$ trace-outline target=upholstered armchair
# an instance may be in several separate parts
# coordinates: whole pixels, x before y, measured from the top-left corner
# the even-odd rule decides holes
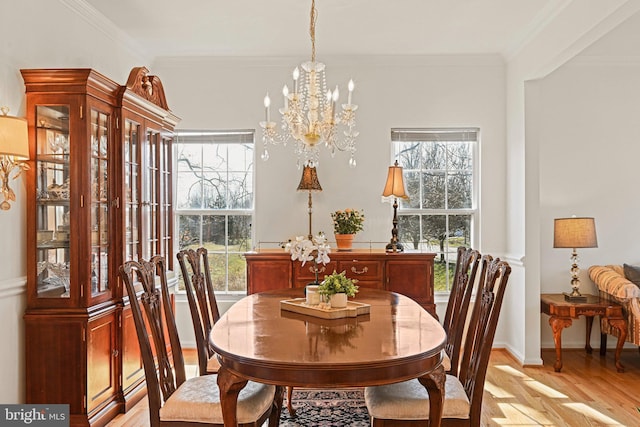
[[[603,265],[605,266],[594,265],[589,268],[589,276],[593,282],[597,285],[600,296],[618,303],[622,305],[624,313],[628,323],[628,332],[626,341],[640,346],[640,287],[625,277],[625,270],[623,265]],[[618,330],[610,326],[608,322],[601,321],[601,330],[603,334],[608,334],[618,336]],[[606,335],[601,338],[606,346]]]

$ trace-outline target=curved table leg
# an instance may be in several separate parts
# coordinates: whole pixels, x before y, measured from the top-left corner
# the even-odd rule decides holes
[[[443,365],[439,365],[434,371],[422,377],[418,378],[419,382],[426,388],[429,395],[429,427],[441,427],[444,399],[444,393],[446,377]]]
[[[562,368],[562,357],[561,334],[563,329],[572,325],[572,320],[569,318],[561,318],[554,316],[550,316],[549,321],[550,325],[553,332],[556,354],[556,361],[554,367],[555,372],[560,372]]]
[[[248,380],[231,373],[228,369],[223,366],[218,370],[217,383],[220,390],[220,398],[223,418],[225,427],[237,427],[237,401],[239,393],[245,386],[247,384]]]
[[[624,372],[625,370],[624,366],[621,364],[620,359],[621,352],[627,335],[627,323],[625,319],[607,319],[610,325],[615,328],[619,331],[615,354],[615,361],[617,372]]]
[[[585,350],[587,354],[592,354],[592,348],[590,344],[590,339],[594,316],[585,316],[586,324],[586,335],[585,346]]]

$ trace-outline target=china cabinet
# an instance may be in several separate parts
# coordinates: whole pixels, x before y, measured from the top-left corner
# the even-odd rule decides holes
[[[383,250],[357,250],[331,253],[329,264],[315,266],[313,262],[306,262],[304,267],[300,261],[292,261],[290,254],[284,251],[262,250],[243,254],[247,262],[247,286],[249,294],[276,289],[296,287],[303,287],[315,280],[315,269],[317,268],[319,281],[334,271],[340,272],[344,271],[347,277],[358,280],[357,286],[392,291],[411,297],[433,315],[436,316],[436,308],[434,298],[434,253],[388,253]]]
[[[65,403],[70,405],[70,426],[102,425],[144,395],[144,374],[126,296],[118,279],[117,270],[124,260],[154,253],[168,254],[172,243],[170,178],[171,170],[170,156],[171,134],[178,119],[168,109],[163,95],[151,94],[163,90],[157,77],[147,75],[146,67],[133,69],[126,85],[121,86],[92,69],[51,69],[21,70],[25,82],[29,128],[31,168],[27,175],[27,306],[25,314],[26,398],[27,403]],[[130,106],[135,106],[141,133],[135,143],[126,138],[123,123],[128,120]],[[135,241],[144,248],[130,253],[123,248],[133,246]],[[147,130],[146,119],[153,123],[157,137]],[[131,158],[139,162],[139,169],[131,174]],[[135,199],[138,206],[129,202],[134,194],[145,195]],[[138,242],[150,243],[146,248]]]

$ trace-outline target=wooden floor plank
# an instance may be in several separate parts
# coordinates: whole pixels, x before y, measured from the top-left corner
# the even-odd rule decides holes
[[[555,427],[640,426],[640,412],[636,409],[640,404],[640,353],[636,350],[624,350],[621,360],[626,369],[624,373],[616,372],[612,351],[602,358],[595,348],[590,356],[581,349],[568,349],[563,352],[563,368],[561,373],[554,372],[555,353],[553,349],[541,351],[544,366],[522,367],[506,350],[493,350],[486,382],[482,419],[483,426],[513,427],[528,427],[551,426]],[[147,399],[144,399],[127,413],[119,415],[107,427],[149,427]],[[193,354],[188,352],[184,355],[188,363],[195,363]]]

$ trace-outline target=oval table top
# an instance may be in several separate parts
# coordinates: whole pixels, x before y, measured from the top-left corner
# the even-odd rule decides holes
[[[359,292],[351,301],[370,304],[370,313],[351,318],[327,319],[281,310],[280,300],[304,298],[304,288],[285,289],[249,295],[233,305],[213,326],[209,339],[223,366],[235,374],[245,378],[271,384],[305,387],[367,386],[397,382],[426,375],[434,370],[441,363],[441,351],[444,347],[446,334],[439,322],[413,300],[400,294],[361,287]]]

